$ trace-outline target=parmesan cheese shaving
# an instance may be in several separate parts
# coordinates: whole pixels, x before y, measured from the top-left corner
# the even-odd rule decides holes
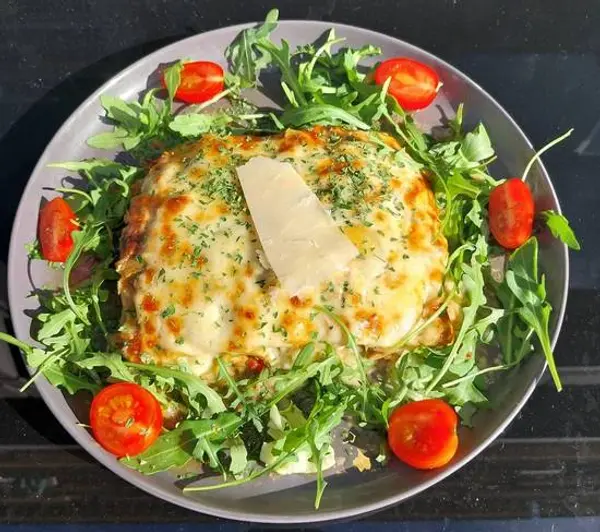
[[[332,278],[337,272],[347,269],[349,262],[358,255],[358,250],[340,230],[319,200],[291,164],[258,155],[236,169],[252,219],[268,261],[283,287],[292,295],[308,287],[314,287]]]

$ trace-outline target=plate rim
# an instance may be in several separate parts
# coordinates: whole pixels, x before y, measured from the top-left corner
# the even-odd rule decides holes
[[[55,417],[79,445],[105,467],[129,483],[153,496],[190,510],[222,518],[261,523],[279,524],[284,522],[293,524],[318,523],[349,519],[379,511],[409,499],[441,481],[461,468],[477,456],[499,436],[513,420],[528,400],[545,371],[547,364],[543,357],[531,382],[520,399],[493,431],[470,451],[450,466],[403,493],[389,496],[376,502],[345,510],[316,511],[309,516],[298,514],[286,517],[285,521],[280,516],[261,512],[252,513],[231,511],[194,499],[172,494],[154,483],[149,476],[144,476],[133,470],[129,470],[97,445],[90,445],[79,428],[66,419],[67,414],[55,404],[50,394],[55,389],[42,374],[36,379],[35,384],[46,405]],[[200,37],[226,31],[240,32],[263,21],[231,25],[194,34],[161,47],[131,63],[102,84],[79,105],[62,124],[45,147],[29,177],[20,199],[11,230],[7,270],[9,309],[16,336],[22,338],[12,320],[12,310],[17,297],[17,291],[10,279],[15,277],[15,262],[12,258],[18,253],[23,253],[23,242],[17,238],[19,222],[28,208],[24,200],[34,187],[32,177],[43,171],[47,166],[48,153],[55,140],[65,132],[84,110],[98,102],[99,97],[140,65],[171,48],[179,47]],[[503,116],[521,135],[530,150],[534,150],[531,142],[522,129],[502,105],[473,79],[443,59],[428,51],[397,37],[366,28],[332,21],[285,19],[278,21],[278,29],[284,30],[287,25],[306,25],[327,30],[333,27],[341,32],[345,29],[361,32],[367,42],[370,35],[389,40],[391,44],[403,46],[434,59],[459,78],[467,81],[492,102]],[[564,320],[567,303],[570,277],[569,252],[563,244],[562,253],[565,267],[562,291],[562,306],[553,310],[556,314],[556,327],[551,339],[551,347],[555,348]],[[558,212],[562,212],[554,186],[541,158],[539,162],[540,173],[546,180]],[[32,341],[28,333],[23,341]]]

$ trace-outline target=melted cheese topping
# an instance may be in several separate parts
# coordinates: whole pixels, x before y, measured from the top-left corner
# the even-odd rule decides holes
[[[223,352],[264,356],[271,365],[287,365],[299,348],[317,336],[340,346],[345,343],[338,326],[314,310],[315,305],[327,306],[344,320],[360,344],[371,350],[391,347],[435,310],[447,258],[447,244],[440,232],[439,214],[426,178],[407,159],[394,139],[386,135],[318,127],[305,131],[290,131],[274,136],[208,136],[163,155],[141,183],[139,193],[133,198],[122,238],[122,256],[117,266],[120,276],[119,287],[124,306],[121,338],[127,358],[171,365],[185,359],[194,373],[211,375],[215,356]],[[360,252],[343,271],[337,271],[331,280],[293,295],[282,287],[266,261],[241,190],[235,169],[258,155],[290,163],[329,211],[334,221]],[[452,340],[452,325],[441,317],[423,332],[417,343],[442,344]]]

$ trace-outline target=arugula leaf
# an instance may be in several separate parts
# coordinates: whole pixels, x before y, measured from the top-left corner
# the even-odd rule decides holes
[[[563,215],[551,210],[539,212],[539,215],[543,218],[554,237],[560,240],[570,248],[579,251],[581,248],[575,234],[570,226],[569,222]]]
[[[315,342],[310,342],[304,346],[299,352],[294,361],[293,368],[302,368],[307,366],[311,359],[315,350]]]
[[[474,378],[480,374],[478,369],[475,365],[458,383],[451,387],[443,387],[444,397],[448,402],[454,406],[462,407],[468,403],[476,405],[488,404],[488,398],[475,386]]]
[[[455,116],[449,122],[449,126],[453,133],[455,138],[459,138],[462,134],[462,130],[464,111],[464,103],[460,103],[456,111]]]
[[[533,329],[519,319],[518,310],[519,306],[519,302],[505,281],[495,286],[496,294],[502,305],[505,311],[505,316],[500,319],[496,325],[497,333],[497,339],[501,349],[504,363],[507,365],[518,363],[532,350],[531,339]]]
[[[270,408],[303,387],[309,380],[315,377],[321,372],[325,371],[326,368],[334,366],[340,363],[338,359],[332,356],[328,356],[322,360],[316,361],[304,366],[298,367],[288,371],[279,371],[269,378],[265,385],[273,389],[273,394],[269,399],[266,407]]]
[[[347,327],[343,320],[338,316],[326,308],[317,305],[316,310],[323,313],[339,326],[343,333],[346,339],[346,344],[354,356],[356,367],[359,371],[361,382],[365,385],[368,379],[365,367],[365,362],[362,357],[354,336]]]
[[[169,124],[169,128],[174,131],[185,137],[194,137],[210,131],[215,123],[215,116],[208,114],[195,114],[187,114],[179,115]]]
[[[257,47],[258,44],[269,39],[270,35],[276,28],[279,14],[278,9],[272,9],[267,15],[264,23],[256,27],[243,30],[225,50],[225,56],[228,60],[233,77],[233,84],[237,83],[244,88],[256,86],[260,72],[270,64],[271,60],[270,53]]]
[[[507,313],[505,309],[485,307],[489,310],[489,314],[479,319],[473,326],[473,330],[477,332],[480,340],[484,343],[489,343],[488,341],[490,329],[498,324],[498,323]]]
[[[285,438],[277,447],[279,453],[275,460],[266,467],[254,471],[247,476],[234,480],[217,484],[186,486],[183,492],[206,491],[242,485],[279,468],[287,463],[294,460],[296,455],[304,450],[310,451],[311,444],[320,449],[330,440],[332,430],[340,424],[347,405],[344,401],[335,396],[325,396],[317,401],[311,412],[308,422],[301,426],[293,429],[286,433]],[[321,488],[317,493],[315,504],[318,507],[324,486],[321,476]]]
[[[370,126],[343,109],[332,105],[324,104],[314,104],[306,107],[296,107],[288,108],[279,118],[285,126],[301,127],[305,125],[318,123],[323,124],[335,125],[344,124],[355,127],[358,129],[366,130],[370,129]]]
[[[401,147],[401,148],[394,153],[394,160],[399,166],[407,168],[415,172],[420,172],[423,168],[423,164],[416,161],[409,155],[405,149]]]
[[[465,178],[460,172],[455,172],[447,179],[447,193],[454,197],[462,195],[475,200],[482,191],[481,186],[471,179]]]
[[[327,433],[325,439],[319,432],[319,423],[313,419],[310,419],[307,424],[307,428],[309,433],[308,443],[309,443],[312,455],[312,460],[315,464],[317,472],[317,486],[314,505],[315,509],[318,509],[325,489],[328,484],[324,479],[323,474],[323,461],[325,452],[331,449],[331,437]],[[339,421],[341,423],[341,416]]]
[[[115,229],[121,225],[131,197],[131,186],[143,173],[140,168],[122,164],[106,159],[90,159],[85,161],[56,163],[49,166],[77,172],[88,181],[90,186],[88,193],[84,193],[78,213],[79,218],[85,218],[87,225],[103,225],[111,229]],[[113,251],[111,244],[101,255],[105,257],[112,257]],[[78,189],[61,189],[66,194],[81,193]]]
[[[230,449],[231,442],[230,438],[238,429],[242,422],[241,418],[237,415],[230,412],[226,412],[219,415],[216,419],[204,420],[195,423],[191,429],[197,439],[196,445],[193,451],[193,457],[202,462],[206,462],[208,457],[209,465],[215,469],[219,469],[225,476],[225,469],[218,455],[221,450]],[[240,449],[238,449],[238,465],[240,458]]]
[[[359,72],[359,63],[365,58],[381,55],[382,51],[381,48],[369,44],[357,49],[347,48],[335,55],[332,61],[334,64],[339,61],[340,54],[342,59],[341,60],[347,79],[355,88],[366,79],[366,74]]]
[[[258,413],[254,405],[249,402],[241,391],[233,378],[229,373],[224,361],[223,361],[221,357],[217,357],[217,362],[219,369],[219,373],[225,380],[229,388],[236,397],[236,402],[232,403],[232,407],[237,407],[238,404],[242,406],[244,413],[253,423],[258,431],[262,431],[263,427]]]
[[[165,69],[163,73],[164,79],[168,94],[170,108],[171,108],[178,88],[181,82],[181,75],[184,65],[183,61],[177,61],[172,65]]]
[[[395,398],[400,402],[409,389],[413,391],[418,391],[425,393],[427,386],[431,381],[441,366],[431,357],[428,356],[429,351],[421,349],[417,349],[407,353],[401,357],[393,367],[396,371],[398,379],[403,385],[400,397]]]
[[[553,355],[549,334],[549,320],[552,308],[546,300],[546,293],[544,279],[538,280],[538,245],[536,237],[532,237],[511,255],[505,278],[505,282],[517,299],[523,306],[518,309],[518,314],[523,321],[534,330],[539,341],[547,361],[549,370],[558,392],[562,390],[562,386]]]
[[[307,102],[296,73],[292,65],[292,61],[288,42],[282,39],[280,48],[275,45],[269,40],[264,39],[257,42],[257,47],[268,55],[271,61],[279,68],[282,79],[281,83],[284,87],[288,87],[294,98],[288,97],[292,104],[302,105],[306,105]]]
[[[151,89],[145,95],[140,102],[135,101],[127,102],[119,98],[104,95],[101,100],[106,113],[106,117],[114,126],[112,131],[104,132],[89,138],[86,143],[91,147],[103,149],[114,149],[122,146],[125,151],[130,151],[141,148],[145,142],[149,142],[155,139],[171,118],[171,104],[169,99],[167,106],[156,97],[157,89]]]
[[[317,491],[315,497],[315,508],[318,509],[325,488],[327,484],[323,479],[322,464],[325,452],[331,447],[332,430],[341,423],[344,412],[347,405],[335,395],[325,395],[317,400],[305,425],[294,429],[287,434],[282,449],[280,460],[283,462],[298,453],[304,448],[311,451],[311,458],[317,469]]]
[[[135,147],[141,140],[144,131],[147,127],[148,119],[148,112],[141,104],[135,101],[128,102],[119,98],[108,95],[103,95],[100,99],[102,106],[105,110],[107,119],[114,123],[115,127],[112,132],[107,132],[96,135],[88,139],[87,143],[92,147],[104,149],[113,149],[121,145],[127,150]]]
[[[37,337],[38,341],[44,343],[44,341],[56,336],[61,330],[65,328],[68,323],[72,323],[77,316],[75,312],[71,308],[67,308],[57,313],[51,314],[43,314],[41,319],[42,325],[38,332]]]
[[[55,362],[43,368],[42,372],[44,376],[53,386],[62,388],[70,394],[74,394],[80,391],[85,390],[95,394],[100,390],[101,386],[93,381],[88,377],[77,373],[70,369],[69,364],[60,359]]]
[[[160,436],[150,448],[138,455],[121,459],[121,463],[144,474],[149,475],[187,464],[192,458],[200,441],[205,445],[218,445],[218,442],[224,442],[233,432],[239,428],[242,422],[240,418],[233,413],[225,412],[213,419],[197,420],[185,420],[174,429]]]
[[[193,446],[198,438],[195,435],[190,429],[190,425],[193,421],[184,421],[175,429],[160,436],[152,446],[142,453],[133,457],[121,458],[121,463],[128,467],[146,475],[150,475],[176,467],[182,466],[188,463],[192,458]]]
[[[222,447],[222,444],[214,443],[203,438],[200,438],[197,442],[193,452],[193,457],[201,463],[208,463],[211,468],[216,469],[222,472],[226,479],[225,469],[218,455],[218,454]]]
[[[470,328],[474,325],[478,311],[487,301],[484,291],[483,265],[487,260],[487,244],[483,236],[479,235],[476,245],[469,264],[462,264],[462,275],[460,281],[462,286],[462,290],[468,299],[469,304],[463,308],[463,319],[451,350],[444,362],[444,364],[439,372],[436,376],[429,384],[426,391],[431,392],[440,382],[453,363],[461,347],[467,333]]]
[[[460,151],[467,161],[479,163],[491,158],[495,154],[488,134],[483,124],[479,124],[473,131],[466,134],[464,139],[461,144]]]
[[[329,83],[329,77],[325,71],[322,75],[317,75],[313,77],[318,62],[323,62],[327,63],[332,61],[331,52],[331,47],[346,40],[341,38],[336,38],[335,30],[331,29],[328,33],[326,40],[318,49],[309,53],[310,61],[298,64],[298,82],[305,92],[314,92],[327,90]]]
[[[27,356],[32,356],[37,355],[37,357],[46,355],[41,349],[35,348],[27,343],[23,342],[12,336],[6,333],[0,331],[0,340],[5,342],[16,347],[22,351]],[[35,365],[31,363],[30,365],[33,367],[38,367],[39,364]]]
[[[134,375],[126,365],[122,357],[119,353],[97,353],[82,360],[77,361],[77,365],[86,369],[93,369],[101,367],[106,368],[109,372],[111,377],[118,380],[128,382],[135,382]]]
[[[141,139],[141,135],[132,135],[126,129],[115,127],[114,131],[101,133],[89,138],[87,141],[88,146],[100,149],[111,150],[125,145],[126,141],[128,145],[134,144],[134,146],[138,144]]]
[[[129,102],[113,96],[103,94],[100,98],[101,105],[105,109],[107,118],[112,120],[121,124],[126,131],[139,130],[142,125],[142,108],[139,103],[134,101]]]
[[[50,163],[48,167],[65,169],[75,172],[81,172],[83,176],[97,175],[104,178],[111,178],[125,170],[131,169],[132,167],[104,158],[94,158],[78,161],[73,161]],[[97,186],[99,185],[92,178],[93,183]]]
[[[77,306],[73,300],[70,287],[70,275],[73,268],[84,251],[95,249],[99,243],[99,227],[96,225],[86,225],[79,231],[73,231],[72,236],[74,244],[73,248],[69,256],[65,262],[63,273],[63,289],[65,298],[69,306],[78,318],[86,325],[91,325],[90,321],[86,313],[82,312],[81,307]]]
[[[199,413],[205,417],[209,417],[213,414],[223,412],[227,410],[220,395],[214,389],[209,386],[201,379],[191,374],[165,367],[146,364],[141,364],[126,362],[126,366],[155,375],[169,378],[172,377],[182,384],[187,392],[190,405]],[[198,399],[199,395],[204,398],[206,405],[201,404]]]
[[[238,437],[236,438],[229,444],[230,460],[229,470],[234,475],[239,475],[244,472],[248,464],[248,453],[245,445],[242,439]]]
[[[0,340],[19,348],[25,355],[28,366],[38,370],[32,377],[21,389],[22,392],[31,384],[40,373],[43,373],[46,378],[53,386],[60,387],[72,394],[82,390],[87,390],[94,393],[100,389],[98,385],[85,376],[79,375],[70,369],[65,359],[63,357],[67,354],[63,351],[59,351],[53,354],[48,354],[43,349],[36,348],[5,333],[0,332]]]

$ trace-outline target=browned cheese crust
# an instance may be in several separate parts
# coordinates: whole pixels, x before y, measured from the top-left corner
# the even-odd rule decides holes
[[[448,255],[446,239],[441,235],[438,209],[427,179],[392,137],[384,134],[352,131],[333,127],[318,127],[303,131],[288,130],[274,136],[208,136],[163,154],[147,173],[131,203],[121,241],[121,257],[117,266],[120,276],[119,289],[123,304],[121,342],[127,359],[162,364],[187,364],[195,374],[212,375],[215,357],[221,353],[262,356],[270,365],[288,366],[300,347],[315,338],[325,339],[341,347],[345,341],[337,326],[313,308],[324,304],[343,319],[360,344],[371,353],[389,350],[436,309]],[[266,263],[237,179],[236,168],[258,154],[292,163],[360,253],[345,272],[298,297],[285,293]],[[412,342],[437,346],[453,340],[453,326],[445,313]]]

